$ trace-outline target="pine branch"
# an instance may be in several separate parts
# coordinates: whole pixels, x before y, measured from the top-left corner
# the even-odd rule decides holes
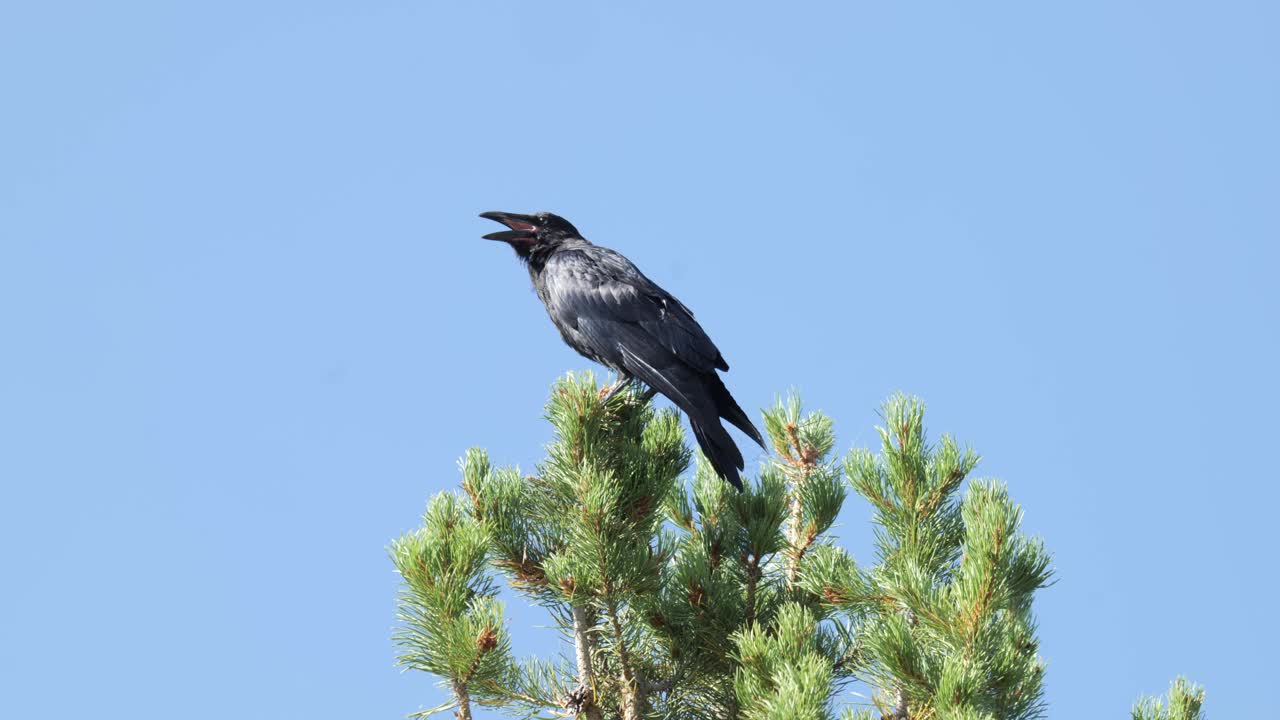
[[[565,707],[590,720],[602,720],[603,716],[596,702],[596,679],[592,660],[595,650],[590,630],[594,625],[593,615],[587,607],[574,605],[572,609],[574,643],[578,677],[578,687],[564,703]]]
[[[746,577],[746,605],[743,622],[745,627],[751,627],[755,624],[757,611],[757,589],[762,576],[759,557],[753,554],[748,554]]]
[[[895,691],[895,706],[891,714],[886,716],[886,720],[909,720],[908,709],[908,698],[904,687],[900,686]]]
[[[832,421],[821,413],[804,414],[798,395],[793,393],[786,401],[780,401],[765,413],[766,430],[778,455],[775,466],[780,468],[788,483],[787,494],[788,515],[786,537],[787,543],[785,576],[788,589],[794,589],[804,556],[822,533],[826,531],[834,520],[844,500],[843,486],[833,468],[828,466],[826,459],[835,442]]]
[[[894,690],[895,705],[892,713],[888,716],[889,720],[909,720],[909,699],[905,685],[900,683]],[[914,613],[909,609],[905,609],[903,613],[907,619],[909,626],[914,627],[917,623],[917,619]]]
[[[613,633],[615,646],[618,655],[622,701],[622,720],[640,720],[645,704],[644,687],[637,675],[637,670],[633,663],[619,619],[617,602],[610,598],[606,603],[608,619]]]
[[[452,689],[455,696],[457,707],[454,715],[461,720],[471,720],[471,700],[466,683],[461,681],[455,681],[452,685]]]

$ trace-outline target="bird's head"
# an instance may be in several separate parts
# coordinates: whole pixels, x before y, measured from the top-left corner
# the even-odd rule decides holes
[[[579,231],[568,221],[552,213],[542,212],[530,215],[504,212],[491,211],[482,213],[479,216],[506,225],[510,230],[491,233],[483,236],[484,239],[504,241],[509,244],[521,258],[526,258],[537,247],[555,245],[568,238],[581,238]]]

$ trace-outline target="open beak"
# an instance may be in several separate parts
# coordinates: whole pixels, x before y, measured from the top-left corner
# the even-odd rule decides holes
[[[530,215],[491,211],[482,213],[478,216],[504,224],[511,229],[507,231],[501,231],[484,235],[483,239],[511,242],[526,241],[536,239],[537,219]]]

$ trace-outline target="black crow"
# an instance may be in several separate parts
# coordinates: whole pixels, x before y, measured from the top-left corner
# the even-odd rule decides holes
[[[483,236],[508,243],[527,267],[537,293],[566,343],[580,354],[614,370],[620,377],[610,396],[636,379],[668,398],[687,415],[696,440],[718,474],[741,491],[740,471],[745,464],[741,453],[719,420],[723,417],[764,447],[761,435],[726,388],[716,371],[730,368],[688,308],[640,272],[628,259],[613,250],[590,243],[569,221],[547,212],[530,215],[487,211],[479,216],[504,224],[511,229]]]

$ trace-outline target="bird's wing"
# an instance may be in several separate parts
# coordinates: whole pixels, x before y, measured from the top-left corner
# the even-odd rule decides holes
[[[558,320],[586,334],[597,348],[610,354],[626,353],[649,363],[660,363],[663,359],[651,356],[653,352],[669,353],[691,368],[703,372],[729,369],[719,351],[685,306],[646,277],[623,256],[605,248],[593,247],[559,252],[549,260],[542,277],[546,285],[548,306]]]

